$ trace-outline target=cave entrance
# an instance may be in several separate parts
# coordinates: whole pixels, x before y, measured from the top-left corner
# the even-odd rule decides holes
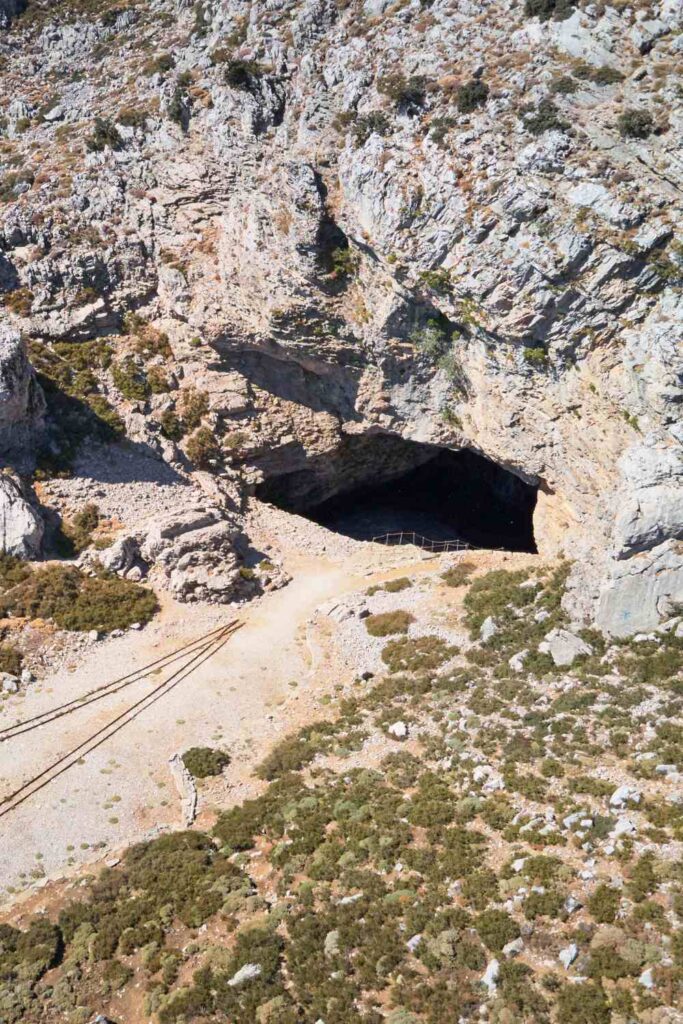
[[[435,541],[461,540],[476,547],[536,553],[533,531],[533,518],[538,488],[490,460],[470,450],[455,451],[383,434],[347,436],[335,451],[301,460],[301,465],[288,472],[269,474],[256,490],[257,497],[289,511],[297,512],[329,529],[355,539],[366,540],[401,531],[417,534]]]

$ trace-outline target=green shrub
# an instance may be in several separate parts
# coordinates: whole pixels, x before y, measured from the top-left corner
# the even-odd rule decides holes
[[[610,1024],[611,1016],[610,1007],[603,989],[598,985],[592,982],[565,985],[560,991],[558,997],[558,1024]]]
[[[590,897],[587,903],[588,910],[598,923],[613,923],[619,909],[620,899],[620,895],[619,891],[604,883],[600,883],[597,887],[594,892]]]
[[[63,550],[65,557],[72,557],[83,552],[93,541],[93,533],[98,527],[100,519],[98,505],[88,502],[85,506],[62,524],[63,542],[59,545]]]
[[[7,673],[14,676],[18,676],[21,672],[23,660],[23,655],[13,646],[3,642],[0,646],[0,672]]]
[[[131,359],[127,359],[122,362],[113,364],[111,370],[113,382],[124,397],[132,401],[143,401],[148,397],[149,389],[144,373]]]
[[[87,140],[87,146],[90,151],[95,152],[102,152],[108,147],[114,150],[119,150],[123,144],[122,138],[115,125],[110,121],[97,116],[94,123],[94,128],[91,135]]]
[[[460,87],[457,93],[456,100],[458,108],[462,113],[470,113],[485,103],[489,94],[489,87],[480,79],[477,78],[472,80]]]
[[[196,428],[200,425],[203,418],[209,410],[209,398],[206,392],[190,387],[182,392],[179,404],[179,408],[182,418],[184,430],[192,430]]]
[[[540,20],[547,20],[551,18],[555,20],[563,20],[570,17],[576,5],[570,0],[525,0],[525,13],[527,17],[539,17]]]
[[[444,268],[437,268],[419,272],[419,281],[438,294],[446,294],[452,290],[452,284],[450,274],[448,270]]]
[[[547,97],[540,101],[536,108],[524,108],[522,112],[524,126],[527,131],[537,136],[549,130],[568,131],[570,124],[562,118],[553,100]]]
[[[207,427],[201,427],[192,434],[188,440],[185,448],[188,459],[197,466],[204,469],[209,468],[221,457],[221,449],[213,431]]]
[[[415,620],[413,615],[403,610],[396,610],[396,611],[380,613],[368,616],[365,620],[366,631],[373,637],[384,637],[400,633],[407,633],[410,625]]]
[[[625,138],[644,139],[648,137],[654,130],[654,119],[652,115],[649,111],[641,109],[627,109],[618,116],[617,125],[620,135]]]
[[[259,81],[263,74],[263,69],[257,62],[239,59],[233,59],[228,61],[227,65],[225,69],[224,78],[226,84],[232,88],[244,91],[251,91],[257,86]]]
[[[500,952],[507,943],[519,937],[520,933],[518,925],[508,913],[502,910],[491,909],[485,911],[476,918],[475,927],[482,941],[488,949],[495,953]]]
[[[473,563],[461,562],[445,571],[440,578],[450,587],[461,587],[467,585],[470,581],[471,574],[476,568]]]
[[[546,349],[542,347],[525,347],[523,351],[524,360],[531,365],[540,368],[544,368],[548,366],[548,354]]]
[[[181,440],[184,435],[184,428],[181,420],[173,410],[168,409],[164,411],[160,417],[159,422],[161,430],[164,436],[170,440],[177,441]]]
[[[399,107],[421,106],[425,100],[426,83],[425,78],[421,76],[412,76],[408,78],[401,72],[397,71],[389,73],[378,80],[377,86],[378,90],[390,98]]]
[[[407,577],[402,577],[385,582],[383,589],[389,593],[394,593],[401,592],[412,587],[412,581]]]
[[[382,660],[387,666],[391,672],[418,672],[436,669],[458,653],[457,648],[450,646],[441,638],[433,636],[414,638],[403,637],[389,642],[382,651]]]
[[[135,622],[143,623],[149,620],[159,608],[153,592],[114,575],[103,572],[94,577],[87,576],[73,566],[50,566],[32,571],[29,576],[0,599],[1,613],[21,617],[51,619],[58,627],[73,631],[125,629]]]
[[[356,117],[353,127],[353,132],[354,140],[357,146],[361,146],[369,139],[372,134],[377,134],[381,136],[386,136],[391,131],[391,123],[386,114],[381,111],[372,111],[367,114]]]
[[[207,747],[191,747],[181,756],[187,770],[197,779],[220,775],[224,768],[230,764],[231,759],[229,754],[223,750]]]

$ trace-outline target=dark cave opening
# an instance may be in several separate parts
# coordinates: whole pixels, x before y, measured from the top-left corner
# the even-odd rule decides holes
[[[348,436],[335,452],[310,458],[294,471],[269,476],[256,488],[256,496],[286,510],[300,514],[336,532],[361,540],[401,531],[414,532],[432,540],[460,540],[481,548],[534,552],[533,516],[538,488],[499,465],[470,450],[455,451],[384,435]]]

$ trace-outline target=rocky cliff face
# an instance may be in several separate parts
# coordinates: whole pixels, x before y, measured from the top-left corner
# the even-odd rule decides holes
[[[571,610],[618,634],[649,628],[683,599],[681,417],[683,241],[679,234],[682,188],[681,5],[670,0],[630,8],[591,4],[576,8],[515,2],[354,3],[308,2],[90,5],[77,1],[45,7],[32,2],[0,39],[4,101],[0,164],[0,284],[6,318],[29,337],[37,368],[110,427],[114,409],[130,438],[177,466],[208,465],[234,498],[265,475],[306,471],[322,461],[328,490],[359,479],[343,456],[348,435],[390,434],[433,445],[474,449],[540,487],[534,528],[540,552],[576,559]],[[48,416],[58,446],[60,406],[54,400]],[[68,381],[55,370],[55,357],[68,362]],[[368,480],[382,471],[368,456]]]

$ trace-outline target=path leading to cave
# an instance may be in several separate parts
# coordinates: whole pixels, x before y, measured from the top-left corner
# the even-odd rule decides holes
[[[291,583],[236,611],[245,626],[208,662],[73,768],[0,820],[0,904],[8,897],[7,888],[42,885],[41,878],[75,873],[83,863],[105,860],[115,851],[150,834],[156,828],[180,826],[180,799],[167,763],[170,756],[195,745],[222,746],[231,752],[234,761],[229,772],[230,802],[240,798],[253,765],[283,734],[320,715],[321,701],[345,672],[322,637],[310,637],[306,627],[316,608],[326,601],[406,571],[426,570],[432,565],[414,549],[393,550],[354,544],[354,550],[307,553],[298,544],[286,555],[285,566],[292,577]],[[159,616],[144,630],[93,645],[79,663],[69,663],[19,697],[4,702],[0,718],[3,726],[45,711],[166,654],[235,616],[235,608],[180,605],[166,598]],[[0,792],[11,791],[123,712],[163,679],[161,675],[140,681],[116,694],[44,727],[0,745]],[[204,799],[202,816],[211,815]]]

